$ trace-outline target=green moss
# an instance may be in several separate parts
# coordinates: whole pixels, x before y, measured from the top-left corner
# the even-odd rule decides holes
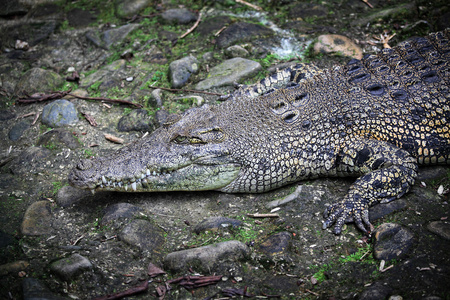
[[[59,181],[54,181],[56,182],[52,182],[53,187],[52,192],[52,193],[56,195],[61,188],[69,184],[65,183],[65,184]]]

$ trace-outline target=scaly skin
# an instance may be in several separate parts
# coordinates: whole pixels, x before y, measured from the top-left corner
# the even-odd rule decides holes
[[[450,54],[449,30],[404,43],[360,60],[353,60],[347,65],[325,70],[302,64],[283,70],[250,87],[242,87],[231,95],[232,99],[216,106],[205,105],[188,111],[181,116],[172,117],[167,123],[145,139],[123,148],[110,156],[80,162],[68,177],[73,186],[85,189],[148,192],[154,191],[217,190],[229,193],[260,193],[300,180],[328,176],[352,176],[357,178],[342,201],[327,208],[325,214],[324,229],[335,224],[334,233],[339,234],[344,223],[351,220],[365,233],[371,228],[368,216],[368,207],[379,202],[387,202],[400,197],[407,192],[414,183],[418,165],[450,164],[449,58]]]

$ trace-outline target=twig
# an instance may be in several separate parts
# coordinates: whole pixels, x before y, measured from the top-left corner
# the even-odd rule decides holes
[[[27,117],[37,114],[34,112],[30,112],[32,113],[28,113],[17,117],[15,118],[18,119]]]
[[[362,2],[363,2],[369,6],[371,8],[373,8],[373,4],[372,6],[368,1],[369,0],[362,0]]]
[[[79,238],[74,241],[72,245],[76,245],[82,238],[84,238],[85,235],[81,235]]]
[[[222,28],[217,31],[214,35],[214,36],[218,36],[221,32],[227,28],[227,26],[223,26]]]
[[[82,112],[82,114],[90,124],[91,126],[96,127],[98,125],[93,117],[88,114],[84,112]]]
[[[238,3],[240,3],[248,6],[254,9],[259,11],[263,9],[262,8],[256,5],[250,3],[243,0],[234,0]]]
[[[319,296],[319,294],[312,291],[308,289],[305,289],[306,292],[307,290],[307,292],[312,294],[316,296]]]
[[[88,97],[77,95],[73,95],[75,94],[68,93],[68,95],[81,99],[86,100],[93,100],[109,102],[116,103],[128,104],[140,108],[144,107],[141,104],[135,103],[125,100],[117,99],[113,99],[101,97]]]
[[[182,35],[178,38],[182,39],[183,38],[193,31],[198,25],[200,21],[202,16],[202,12],[200,12],[197,20],[193,26]]]
[[[147,280],[142,283],[143,284],[128,289],[124,291],[104,296],[97,297],[91,300],[114,300],[119,299],[136,294],[142,292],[146,291],[148,288],[148,282]]]
[[[198,90],[182,89],[175,89],[159,87],[151,86],[147,86],[151,88],[164,90],[174,92],[184,92],[201,93],[210,95],[223,96],[223,95],[218,93],[208,92]]]
[[[277,218],[280,216],[277,214],[264,214],[257,213],[253,214],[247,214],[248,217],[257,218]]]
[[[35,125],[35,124],[37,121],[40,115],[39,111],[38,111],[35,116],[31,124],[31,125]]]
[[[107,140],[120,144],[123,144],[124,142],[124,140],[120,138],[114,136],[110,134],[105,133],[104,135]]]

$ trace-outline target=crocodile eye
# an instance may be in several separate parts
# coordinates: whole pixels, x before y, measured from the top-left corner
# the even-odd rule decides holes
[[[178,135],[177,137],[176,135],[176,137],[172,139],[172,141],[178,144],[187,144],[189,141],[187,137],[185,136]]]

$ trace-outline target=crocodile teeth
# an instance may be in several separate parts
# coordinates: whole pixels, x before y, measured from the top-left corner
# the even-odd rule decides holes
[[[106,184],[107,182],[106,178],[104,177],[106,176],[102,176],[102,180],[103,184]]]
[[[142,179],[146,177],[146,175],[145,174],[141,174],[140,180],[141,179]]]
[[[124,187],[126,192],[128,189],[128,184],[124,184],[126,185]]]
[[[151,175],[151,173],[149,169],[146,170],[146,175],[149,176]]]
[[[93,196],[95,194],[95,190],[94,189],[90,189],[90,190]]]
[[[134,192],[135,191],[137,190],[136,182],[133,182],[131,185],[131,186]]]
[[[155,171],[153,171],[152,175],[155,176],[157,175]]]

